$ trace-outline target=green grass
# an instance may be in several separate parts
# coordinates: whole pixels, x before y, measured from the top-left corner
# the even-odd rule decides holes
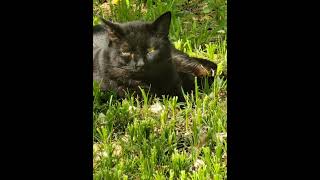
[[[185,94],[186,103],[178,102],[176,97],[168,97],[154,98],[149,96],[147,91],[142,90],[143,97],[140,101],[132,95],[128,95],[123,101],[117,101],[113,93],[102,92],[95,81],[93,88],[94,101],[93,105],[94,165],[94,179],[198,179],[227,179],[227,143],[226,139],[227,133],[227,82],[217,77],[213,84],[207,84],[203,87],[196,87],[196,92],[189,94]],[[145,5],[138,0],[125,0],[111,6],[108,11],[98,3],[94,1],[94,24],[99,23],[95,15],[100,15],[107,19],[111,17],[115,21],[123,22],[138,19],[151,21],[167,10],[173,11],[173,18],[170,31],[170,38],[176,48],[182,50],[191,56],[205,58],[217,63],[219,72],[227,70],[226,30],[226,0],[213,0],[209,1],[193,0],[186,4],[187,0],[179,0],[167,1],[155,0],[155,6],[151,1],[147,0]]]

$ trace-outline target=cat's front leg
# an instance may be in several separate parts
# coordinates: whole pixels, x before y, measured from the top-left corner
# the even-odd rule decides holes
[[[147,93],[150,89],[150,85],[147,84],[143,82],[138,80],[129,79],[125,81],[118,81],[118,84],[116,88],[114,88],[116,92],[119,97],[124,98],[126,95],[128,93],[137,95],[141,97],[142,95],[141,89],[142,89]]]
[[[149,91],[151,91],[151,85],[148,84],[142,81],[138,80],[129,79],[128,82],[128,84],[127,84],[131,91],[136,92],[134,93],[140,96],[142,95],[141,89],[142,91],[142,89],[147,93]]]

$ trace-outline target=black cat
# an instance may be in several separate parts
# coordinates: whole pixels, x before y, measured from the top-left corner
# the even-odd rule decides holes
[[[217,68],[216,64],[207,60],[196,58],[192,58],[183,53],[172,46],[168,38],[171,16],[171,12],[166,12],[153,22],[144,22],[136,21],[125,23],[113,23],[101,18],[103,24],[99,25],[93,27],[93,80],[99,81],[103,90],[112,90],[116,92],[119,97],[124,97],[126,91],[140,93],[139,86],[159,96],[164,95],[175,95],[182,99],[181,87],[186,91],[191,91],[194,87],[194,77],[213,76]]]

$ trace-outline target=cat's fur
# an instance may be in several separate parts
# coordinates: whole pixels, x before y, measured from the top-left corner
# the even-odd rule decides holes
[[[125,23],[115,23],[102,19],[103,24],[99,25],[93,27],[93,80],[99,81],[103,90],[113,90],[121,97],[125,96],[125,91],[140,93],[139,86],[146,89],[149,89],[152,94],[163,95],[176,95],[182,99],[181,86],[187,91],[192,90],[194,86],[194,76],[200,77],[209,76],[218,68],[216,64],[207,60],[196,58],[192,58],[183,53],[172,46],[168,38],[171,16],[171,12],[166,12],[153,22],[143,22],[137,21]]]

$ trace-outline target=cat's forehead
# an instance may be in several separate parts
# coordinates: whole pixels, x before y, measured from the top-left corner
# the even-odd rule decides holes
[[[130,46],[138,45],[147,46],[154,41],[155,38],[154,33],[152,30],[151,24],[146,22],[136,21],[132,21],[134,22],[130,22],[122,24],[122,29],[124,32],[127,42]]]
[[[152,31],[151,24],[146,22],[136,21],[131,21],[133,22],[128,22],[121,25],[122,29],[127,37],[134,38],[134,36],[150,36],[152,35]]]

